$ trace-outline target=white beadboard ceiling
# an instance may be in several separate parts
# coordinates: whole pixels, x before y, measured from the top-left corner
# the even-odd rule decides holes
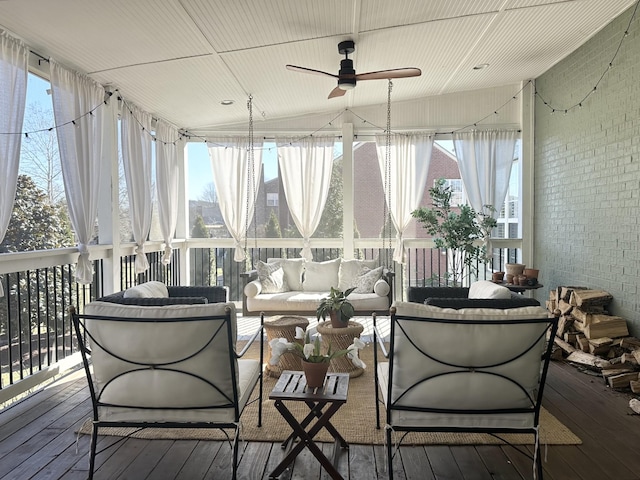
[[[354,65],[358,73],[404,67],[418,67],[424,73],[419,77],[393,80],[392,100],[395,104],[409,106],[420,100],[428,104],[432,98],[483,92],[505,86],[511,93],[521,82],[541,75],[635,3],[633,0],[223,0],[0,0],[0,28],[23,40],[38,55],[50,57],[103,83],[117,88],[125,99],[183,129],[204,134],[248,125],[247,98],[253,96],[255,116],[263,124],[284,125],[293,119],[303,126],[302,118],[324,121],[347,109],[366,111],[379,110],[388,97],[386,80],[361,81],[341,98],[326,99],[335,84],[335,79],[289,71],[284,65],[293,64],[337,74],[342,57],[336,46],[342,40],[355,40]],[[489,63],[484,70],[473,70],[473,65]],[[235,100],[233,106],[221,106],[221,100]]]

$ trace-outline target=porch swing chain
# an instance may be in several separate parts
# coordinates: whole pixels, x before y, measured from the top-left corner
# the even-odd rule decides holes
[[[386,135],[385,168],[384,177],[384,190],[386,197],[384,200],[383,227],[383,250],[385,254],[386,267],[391,269],[391,257],[390,253],[391,245],[391,218],[390,205],[391,197],[390,193],[391,177],[390,155],[391,141],[391,102],[392,82],[389,78],[388,83],[387,112]]]
[[[249,132],[248,155],[248,169],[249,171],[247,177],[247,194],[245,208],[245,251],[247,256],[249,256],[248,245],[249,221],[249,204],[250,198],[253,199],[254,207],[253,223],[254,225],[254,251],[257,250],[257,225],[255,220],[256,214],[256,207],[255,203],[256,199],[255,185],[254,152],[254,127],[253,120],[252,95],[249,95],[247,106],[249,113]],[[253,257],[253,253],[250,257],[251,263],[250,268],[253,270],[254,266]]]

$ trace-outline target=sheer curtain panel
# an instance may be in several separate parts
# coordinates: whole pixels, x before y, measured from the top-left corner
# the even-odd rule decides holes
[[[297,140],[277,139],[278,156],[284,191],[292,218],[303,238],[303,247],[300,256],[310,261],[313,257],[310,247],[310,238],[318,227],[326,202],[332,173],[334,138],[308,137]]]
[[[0,169],[3,173],[0,177],[0,243],[4,240],[11,217],[16,191],[22,134],[21,134],[24,116],[28,73],[28,50],[23,43],[11,37],[4,32],[0,32],[0,87],[0,132],[6,132],[11,134],[0,135]],[[4,287],[0,280],[0,297],[4,297]]]
[[[239,262],[245,261],[246,256],[243,243],[248,235],[247,228],[252,222],[254,216],[255,202],[260,183],[262,143],[254,143],[253,161],[252,163],[248,138],[237,137],[223,139],[214,143],[207,143],[213,172],[213,179],[223,219],[227,228],[235,242],[234,261]]]
[[[163,264],[167,265],[171,262],[172,248],[172,242],[177,224],[178,210],[179,164],[178,166],[177,144],[181,144],[177,128],[162,120],[158,120],[156,127],[156,181],[158,196],[158,213],[161,231],[165,245],[165,249],[162,259]]]
[[[102,134],[103,120],[104,116],[110,114],[111,109],[101,107],[105,101],[105,92],[102,86],[85,76],[69,70],[50,59],[52,98],[65,192],[70,218],[78,244],[79,256],[75,274],[77,281],[82,284],[88,284],[92,282],[93,270],[87,246],[92,241],[97,213],[100,183],[100,163],[102,155],[104,138]]]
[[[492,130],[482,131],[475,131],[453,134],[455,152],[464,186],[470,205],[478,212],[484,211],[486,204],[496,209],[493,213],[494,219],[498,213],[503,203],[507,192],[514,158],[514,152],[519,133],[515,130]]]
[[[152,187],[151,126],[152,116],[132,104],[124,103],[121,118],[121,136],[123,163],[129,201],[129,207],[133,236],[136,243],[135,271],[137,275],[149,269],[149,264],[144,251],[144,245],[148,237],[151,225],[152,205],[151,191]]]
[[[433,143],[433,137],[421,134],[409,134],[405,135],[392,135],[390,144],[388,179],[386,167],[386,135],[377,135],[376,140],[379,164],[383,185],[384,194],[393,224],[396,229],[396,235],[393,260],[399,263],[404,263],[405,250],[404,243],[404,234],[412,218],[411,213],[419,206],[422,199],[427,179],[427,175],[431,158]]]

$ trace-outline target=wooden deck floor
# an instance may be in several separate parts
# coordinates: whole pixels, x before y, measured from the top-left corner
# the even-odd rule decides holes
[[[610,479],[623,480],[640,479],[640,417],[629,415],[628,396],[608,390],[599,378],[578,372],[574,367],[556,362],[550,367],[544,405],[583,440],[583,444],[576,446],[549,446],[544,467],[546,480],[597,480]],[[0,413],[0,479],[86,479],[88,464],[88,436],[78,438],[74,431],[81,422],[90,416],[90,402],[84,376],[79,375],[59,382]],[[208,441],[185,441],[127,439],[98,456],[95,479],[188,479],[230,479],[230,449],[227,443]],[[400,455],[393,464],[396,479],[532,479],[531,461],[508,446],[420,446],[400,448]],[[340,457],[339,469],[346,480],[386,478],[384,448],[380,446],[351,445],[349,451]],[[239,479],[266,479],[283,454],[279,444],[253,442],[242,444]],[[281,479],[313,480],[328,478],[315,459],[306,449]],[[115,441],[115,437],[104,437],[99,444],[99,449]],[[328,452],[332,445],[323,444]]]

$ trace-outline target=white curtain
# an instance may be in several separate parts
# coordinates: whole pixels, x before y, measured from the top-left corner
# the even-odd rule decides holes
[[[151,115],[128,103],[124,103],[121,118],[121,136],[123,163],[129,201],[129,206],[133,237],[136,244],[135,273],[140,275],[150,267],[144,251],[144,245],[148,237],[151,225],[152,205],[152,184],[151,127],[152,119]]]
[[[10,132],[16,134],[0,135],[0,169],[3,173],[0,177],[0,243],[3,241],[11,218],[17,186],[18,171],[22,136],[21,134],[25,108],[27,80],[28,74],[28,50],[23,43],[11,37],[4,32],[0,32],[0,87],[0,132]],[[0,297],[4,297],[4,288],[0,279]]]
[[[479,131],[467,132],[453,134],[455,152],[467,197],[472,208],[478,212],[492,213],[484,209],[488,204],[496,209],[493,213],[494,218],[498,215],[505,198],[509,183],[514,156],[514,150],[519,134],[516,130],[504,131]]]
[[[277,146],[280,169],[285,194],[291,215],[303,239],[303,247],[300,256],[310,261],[313,257],[310,247],[310,239],[319,224],[326,202],[330,184],[333,161],[334,138],[308,137],[297,140],[277,139]]]
[[[93,270],[87,247],[93,236],[97,213],[100,183],[100,163],[102,159],[103,145],[102,130],[105,116],[112,111],[107,108],[99,108],[105,100],[105,92],[103,87],[84,75],[68,70],[51,58],[50,63],[53,108],[60,154],[65,193],[71,222],[77,238],[79,255],[75,276],[77,281],[82,284],[88,284],[92,282]]]
[[[423,197],[433,146],[433,137],[422,134],[412,134],[408,135],[392,135],[389,156],[389,175],[386,181],[386,135],[377,135],[376,140],[379,164],[385,198],[396,233],[393,261],[404,264],[405,253],[404,240],[404,234],[412,218],[411,212],[418,208]]]
[[[234,261],[239,262],[245,261],[245,254],[243,242],[248,234],[246,230],[253,220],[256,199],[260,183],[262,143],[255,143],[253,154],[253,170],[250,169],[250,154],[248,138],[237,137],[225,139],[208,144],[209,153],[213,172],[213,180],[220,206],[222,216],[226,226],[235,241]]]
[[[162,233],[165,245],[165,250],[162,259],[163,264],[170,264],[172,249],[172,241],[176,228],[178,213],[178,202],[179,170],[177,148],[176,142],[179,137],[177,128],[162,120],[158,120],[156,127],[156,183],[158,195],[158,214]]]

